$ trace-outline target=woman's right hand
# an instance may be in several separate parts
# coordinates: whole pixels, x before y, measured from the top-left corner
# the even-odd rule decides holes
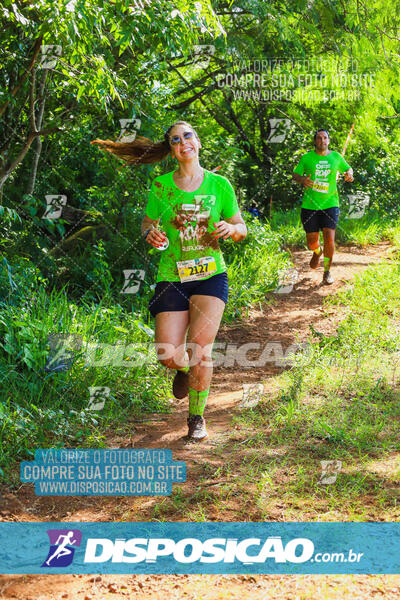
[[[146,241],[151,245],[155,247],[157,247],[163,244],[166,240],[166,235],[164,232],[154,228],[155,229],[151,229],[146,237]]]

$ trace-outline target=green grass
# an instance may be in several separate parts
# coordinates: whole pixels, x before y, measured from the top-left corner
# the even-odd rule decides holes
[[[3,261],[0,282],[0,473],[9,482],[17,461],[31,458],[35,447],[100,447],[107,444],[106,432],[118,430],[127,436],[134,421],[154,412],[169,412],[171,379],[146,345],[153,340],[147,307],[151,294],[150,283],[130,301],[120,296],[120,285],[113,287],[104,248],[99,246],[94,270],[103,294],[83,291],[79,299],[66,288],[52,289],[29,260]],[[396,428],[398,419],[397,370],[398,331],[394,324],[400,310],[399,266],[394,264],[369,269],[351,289],[330,300],[331,304],[345,304],[351,309],[334,336],[327,338],[317,332],[312,354],[280,379],[280,394],[258,409],[242,414],[238,422],[250,440],[238,448],[251,454],[238,465],[229,458],[224,466],[228,480],[237,472],[247,485],[257,474],[263,481],[273,465],[281,473],[274,456],[267,455],[263,463],[264,449],[286,447],[284,463],[292,471],[298,463],[295,487],[302,481],[313,481],[316,462],[341,453],[356,461],[356,456],[398,451]],[[264,302],[266,293],[276,288],[280,272],[290,266],[289,254],[281,246],[304,238],[296,211],[274,213],[272,226],[247,216],[249,237],[238,244],[228,241],[224,247],[230,285],[230,299],[223,319],[228,322],[242,318],[251,306]],[[80,335],[82,345],[69,371],[45,372],[50,334]],[[368,240],[378,231],[381,239],[389,239],[397,248],[400,240],[400,222],[381,219],[368,215],[363,219],[346,222],[347,239]],[[134,366],[117,366],[114,362],[119,352],[128,362],[129,344],[142,344],[148,362]],[[89,410],[89,386],[111,389],[102,411]],[[103,343],[113,350],[101,365],[101,350],[97,355],[97,366],[89,365],[88,350]],[[198,520],[207,516],[207,498],[200,495],[196,507],[186,507]],[[213,511],[226,514],[219,495],[213,490]],[[235,485],[228,482],[222,486],[229,498],[235,498]],[[350,474],[345,489],[356,490],[361,484],[358,477],[353,486]],[[242,488],[241,508],[251,498]],[[235,450],[235,439],[228,441],[229,453]],[[227,453],[223,445],[216,453]]]
[[[336,232],[336,242],[340,244],[354,244],[362,247],[370,244],[374,244],[384,240],[388,240],[396,246],[400,246],[400,220],[398,216],[380,214],[375,211],[368,211],[362,218],[356,219],[347,217],[345,210],[342,210]],[[281,237],[282,243],[286,246],[301,248],[306,248],[305,235],[300,219],[300,207],[297,207],[284,212],[277,212],[273,213],[271,221],[271,229]]]
[[[298,356],[292,368],[268,381],[268,389],[272,390],[256,407],[235,413],[231,427],[220,444],[214,448],[212,460],[198,466],[195,511],[191,503],[194,494],[180,493],[179,500],[164,499],[155,509],[154,518],[178,520],[191,516],[203,520],[342,521],[397,521],[400,502],[400,330],[398,326],[400,310],[400,264],[394,262],[370,267],[356,278],[350,288],[326,299],[326,308],[345,306],[346,310],[334,334],[327,336],[314,329],[310,332],[311,351]],[[341,467],[332,483],[323,483],[321,461],[341,461]]]
[[[171,411],[171,380],[173,374],[159,364],[154,351],[149,346],[154,340],[153,324],[148,311],[148,302],[153,292],[151,288],[152,280],[146,280],[139,294],[121,295],[121,281],[115,281],[109,269],[106,247],[99,241],[86,268],[89,275],[89,284],[82,279],[80,294],[76,289],[51,287],[31,261],[21,257],[3,261],[0,277],[0,473],[7,481],[11,477],[16,461],[32,458],[33,449],[51,447],[100,447],[106,444],[106,433],[125,426],[132,427],[132,422],[149,413]],[[276,288],[280,271],[290,264],[288,254],[281,250],[279,236],[271,232],[269,225],[249,220],[249,237],[238,245],[227,241],[224,249],[230,282],[230,299],[224,315],[225,322],[240,319],[248,308],[265,301],[265,293]],[[49,372],[44,369],[50,352],[49,341],[56,334],[70,335],[66,349],[75,357],[70,369]],[[110,389],[103,410],[93,411],[89,407],[90,387],[101,387]],[[145,358],[145,362],[132,362],[141,355]],[[124,366],[118,366],[118,360],[124,360]]]
[[[340,324],[335,335],[326,337],[319,333],[314,338],[311,355],[306,365],[300,361],[278,378],[280,390],[254,409],[242,413],[233,420],[249,438],[246,444],[252,456],[257,457],[258,473],[250,472],[258,479],[257,506],[266,520],[278,499],[285,504],[284,519],[364,520],[368,516],[388,520],[394,519],[400,500],[400,494],[397,490],[400,473],[400,394],[399,390],[400,372],[398,352],[400,348],[400,333],[397,323],[400,307],[400,264],[394,263],[369,268],[363,275],[359,275],[351,288],[327,300],[327,304],[347,305],[348,314]],[[319,484],[322,460],[342,460],[342,469],[333,485]],[[265,450],[285,450],[278,458],[271,458]],[[241,466],[239,477],[246,479],[249,464]],[[396,468],[385,468],[394,455],[397,464]],[[238,451],[238,446],[232,446],[230,452]]]
[[[230,322],[240,318],[244,315],[248,316],[248,311],[251,306],[264,303],[266,294],[277,288],[280,272],[291,266],[289,254],[281,249],[281,237],[272,231],[268,222],[262,222],[257,219],[245,216],[248,232],[247,239],[238,243],[230,242],[223,248],[226,262],[229,282],[229,299],[223,318],[223,322]]]
[[[272,231],[276,232],[280,236],[281,242],[285,246],[301,248],[305,246],[305,236],[303,227],[300,220],[300,208],[293,208],[293,209],[282,212],[277,211],[272,214],[272,218],[270,222]]]
[[[0,307],[0,472],[7,476],[15,461],[31,456],[33,449],[51,447],[96,447],[104,445],[104,432],[113,424],[129,422],[145,413],[170,411],[169,390],[170,382],[165,376],[165,368],[159,365],[148,343],[153,341],[152,330],[145,325],[142,315],[111,302],[106,296],[103,302],[96,303],[83,297],[79,304],[70,300],[65,289],[47,292],[44,285],[37,285],[30,296],[10,296]],[[66,334],[80,338],[82,347],[75,348],[73,365],[67,370],[46,371],[45,367],[49,354],[49,337],[58,334]],[[110,389],[103,410],[92,410],[89,405],[91,387],[105,387]],[[133,368],[129,366],[129,344],[142,345],[147,362]],[[99,343],[110,350],[108,354],[95,349]],[[115,365],[118,356],[126,361],[125,367]],[[94,366],[90,356],[98,361]],[[73,349],[71,337],[68,348]]]

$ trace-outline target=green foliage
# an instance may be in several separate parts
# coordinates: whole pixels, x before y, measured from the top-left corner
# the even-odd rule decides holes
[[[400,246],[400,221],[396,211],[389,212],[381,210],[368,209],[363,217],[357,219],[349,217],[345,202],[341,210],[335,238],[338,244],[345,244],[363,246],[375,244],[384,240],[388,240],[395,246]],[[300,218],[300,207],[291,210],[273,212],[270,222],[272,230],[280,236],[281,243],[285,246],[306,248],[306,236]],[[323,243],[322,234],[320,234],[321,243]]]
[[[4,259],[0,283],[4,295],[0,305],[0,376],[2,383],[0,395],[2,453],[0,457],[0,467],[4,469],[10,465],[10,460],[25,458],[29,448],[68,444],[90,444],[90,440],[100,440],[105,426],[111,422],[123,422],[148,412],[169,411],[168,389],[169,382],[162,367],[158,363],[148,344],[153,334],[140,313],[125,310],[121,305],[111,302],[106,294],[100,303],[93,302],[86,296],[77,304],[70,300],[65,290],[48,291],[37,269],[26,259],[12,266]],[[57,334],[79,336],[82,341],[80,349],[74,351],[70,370],[46,370],[50,354],[49,340]],[[111,389],[103,411],[95,414],[89,407],[89,387],[105,386]],[[97,275],[105,284],[109,283],[109,272],[104,262],[102,244],[97,249]],[[101,361],[102,353],[95,350],[98,345],[112,351],[104,354],[102,369],[92,365],[94,360]],[[137,348],[132,355],[129,344],[138,344],[144,348],[139,355]],[[125,360],[124,366],[117,366],[117,354]],[[136,354],[142,358],[136,367],[134,361]]]
[[[273,211],[270,221],[272,230],[280,235],[282,244],[292,247],[305,247],[305,236],[303,227],[300,218],[300,208],[295,208],[287,211]]]
[[[374,452],[380,447],[386,450],[400,447],[400,441],[393,421],[399,414],[397,391],[393,384],[399,380],[398,363],[398,354],[400,346],[400,333],[395,323],[400,310],[400,263],[396,263],[369,267],[362,275],[358,275],[350,288],[326,299],[326,304],[347,305],[346,317],[340,322],[335,335],[326,336],[312,329],[314,339],[306,364],[302,364],[302,356],[297,357],[281,393],[281,399],[290,404],[296,401],[298,410],[295,416],[296,432],[304,425],[304,437],[322,439],[338,448],[348,448],[353,451]],[[278,421],[293,429],[293,422],[289,420],[289,415],[284,412],[285,418]],[[300,391],[299,380],[302,384]]]
[[[400,267],[398,261],[368,268],[348,289],[326,299],[327,305],[346,306],[337,331],[328,335],[311,328],[310,348],[304,355],[298,354],[291,369],[269,380],[268,389],[272,391],[256,407],[241,411],[234,417],[235,429],[241,433],[236,439],[233,433],[217,451],[224,457],[224,469],[236,498],[250,489],[252,501],[242,505],[240,519],[256,502],[259,512],[253,511],[249,518],[256,520],[271,518],[271,512],[277,509],[284,520],[355,520],[376,519],[384,512],[385,518],[393,519],[398,509],[398,496],[392,492],[396,488],[397,472],[392,460],[400,448],[398,421],[400,417],[399,392],[400,373],[399,368],[400,334],[398,324],[400,305]],[[323,461],[332,461],[341,465],[330,481],[322,481]],[[226,507],[226,491],[221,499]],[[231,468],[235,474],[229,478]]]
[[[46,283],[39,270],[29,259],[23,257],[15,258],[11,265],[3,256],[0,273],[0,303],[8,303],[13,306],[20,306],[25,301],[29,301],[30,298],[34,296],[35,291],[42,285]]]
[[[205,0],[122,2],[89,1],[17,3],[6,0],[2,5],[0,100],[2,123],[0,131],[0,373],[0,468],[5,469],[16,459],[27,458],[34,447],[57,445],[102,445],[104,429],[148,412],[169,410],[169,383],[153,355],[145,365],[122,367],[109,363],[101,368],[86,365],[88,347],[101,343],[116,347],[150,341],[148,307],[160,254],[149,251],[139,232],[151,179],[177,165],[171,158],[158,165],[122,168],[120,161],[89,144],[95,138],[117,140],[121,130],[121,119],[140,119],[139,134],[156,141],[176,118],[192,121],[202,140],[201,164],[210,170],[219,165],[237,191],[241,211],[254,202],[263,214],[260,221],[246,215],[249,237],[240,243],[223,242],[230,283],[230,299],[224,315],[225,322],[242,317],[254,303],[260,305],[277,285],[279,274],[291,264],[285,246],[304,247],[304,235],[299,219],[300,188],[291,182],[292,171],[301,154],[312,146],[311,131],[323,125],[331,130],[331,147],[341,151],[351,124],[355,121],[354,134],[346,154],[355,171],[354,184],[340,184],[343,214],[337,240],[361,245],[387,238],[400,248],[400,228],[398,217],[400,134],[396,126],[400,107],[398,76],[398,40],[391,33],[398,7],[396,2],[388,7],[378,0],[366,5],[299,0],[264,2],[260,0],[236,3]],[[231,88],[217,85],[219,74],[241,74],[243,63],[272,57],[329,58],[337,68],[342,58],[357,60],[357,74],[373,72],[376,83],[355,102],[308,102],[235,97]],[[359,352],[365,339],[374,351],[396,348],[396,336],[390,334],[390,314],[383,311],[384,302],[397,306],[397,296],[383,283],[383,291],[376,291],[381,311],[370,336],[367,325],[377,317],[366,309],[367,290],[360,291],[358,302],[367,312],[343,324],[335,338],[325,341],[326,351]],[[46,370],[51,335],[66,334],[80,336],[83,344],[68,371]],[[287,391],[277,418],[295,432],[300,398],[308,384],[300,376]],[[316,412],[315,433],[348,446],[355,442],[349,429],[354,415],[336,425]],[[370,212],[361,220],[346,219],[346,196],[362,192],[370,195]],[[112,392],[104,410],[98,414],[88,410],[88,387],[107,386]],[[121,294],[124,269],[142,269],[147,274],[137,294]],[[66,195],[68,210],[59,219],[43,218],[47,195]],[[289,118],[290,126],[284,143],[268,143],[272,118]],[[60,46],[55,68],[42,68],[41,44]],[[206,68],[195,62],[195,45],[214,45],[215,52]],[[41,146],[30,138],[43,107]],[[386,273],[395,291],[397,273]],[[286,64],[277,70],[278,75],[291,74]],[[32,180],[36,155],[38,172]],[[279,88],[288,91],[285,81]]]
[[[248,232],[247,239],[237,244],[229,242],[224,250],[226,258],[228,277],[230,284],[229,300],[223,318],[228,321],[241,316],[244,309],[248,311],[251,306],[256,303],[260,305],[264,302],[266,294],[274,290],[278,286],[279,273],[292,264],[288,255],[280,249],[280,238],[271,229],[268,223],[262,223],[256,218],[245,215]]]

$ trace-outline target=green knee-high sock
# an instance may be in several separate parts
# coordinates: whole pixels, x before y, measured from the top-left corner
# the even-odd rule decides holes
[[[208,398],[210,387],[203,391],[199,391],[189,388],[189,416],[198,415],[203,416],[207,399]]]
[[[185,366],[187,367],[181,367],[175,370],[181,371],[187,373],[188,373],[190,368],[188,367],[190,366]]]
[[[330,267],[331,259],[328,257],[324,257],[324,271],[329,271]]]
[[[318,255],[320,254],[322,250],[321,246],[317,246],[319,247],[315,249],[312,251]]]

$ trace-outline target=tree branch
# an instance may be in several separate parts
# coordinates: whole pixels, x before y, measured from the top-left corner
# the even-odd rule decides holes
[[[18,83],[11,91],[11,96],[14,97],[17,93],[21,87],[27,77],[31,71],[36,61],[41,48],[42,42],[42,35],[36,41],[34,46],[33,53],[30,63],[28,67],[21,77]],[[11,99],[7,99],[0,108],[0,117],[4,113]]]
[[[202,97],[198,98],[202,104],[210,115],[214,118],[215,121],[229,133],[232,134],[233,132],[232,128],[229,127],[221,118],[211,111],[209,107],[206,103]],[[185,84],[185,85],[189,85],[189,83],[186,79],[180,72],[177,67],[168,62],[171,68],[177,73],[180,78]],[[215,107],[215,104],[211,98],[209,97],[210,100]]]
[[[27,191],[28,194],[33,194],[36,180],[38,166],[41,153],[42,149],[42,144],[41,137],[37,135],[36,140],[36,147],[33,158],[32,165]],[[38,99],[39,105],[37,116],[37,122],[35,125],[40,129],[42,125],[44,110],[45,103],[46,99],[44,93],[48,71],[47,69],[44,69],[41,83],[40,83]],[[37,72],[35,68],[34,73]],[[36,132],[36,126],[35,129]]]
[[[198,92],[189,98],[177,104],[171,106],[171,109],[178,110],[185,108],[191,104],[191,103],[200,98],[212,90],[215,89],[217,84],[215,82],[215,84],[203,89],[199,92]]]
[[[266,129],[266,125],[264,111],[264,106],[261,102],[258,104],[257,111],[258,119],[260,131],[260,135],[262,151],[263,162],[265,167],[267,164],[267,162],[272,162],[268,154],[268,148],[266,140],[270,132],[266,130],[269,129],[269,124]]]
[[[226,104],[228,109],[229,115],[236,126],[242,138],[248,145],[248,152],[250,155],[259,166],[262,166],[254,146],[250,141],[241,124],[233,108],[231,98],[229,94],[225,94],[223,89],[221,89]]]
[[[35,98],[36,76],[36,69],[33,69],[31,79],[30,92],[29,96],[30,100],[29,111],[29,118],[30,128],[31,132],[37,132],[36,122],[35,117],[35,102],[36,102]]]
[[[14,161],[0,170],[0,188],[2,187],[9,176],[16,167],[21,163],[28,151],[34,139],[38,136],[44,135],[48,135],[57,131],[61,131],[61,129],[57,127],[52,127],[54,128],[46,129],[34,132],[30,132],[26,141],[25,145],[17,156]]]

